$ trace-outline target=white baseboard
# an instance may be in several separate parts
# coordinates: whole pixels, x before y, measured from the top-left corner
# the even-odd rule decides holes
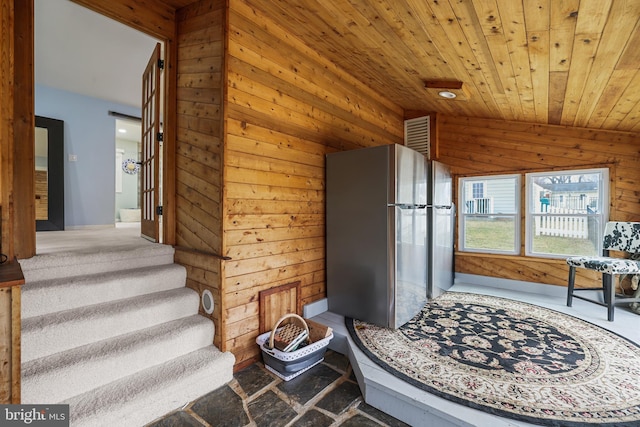
[[[454,284],[471,284],[496,288],[544,295],[556,297],[566,297],[567,287],[539,283],[522,281],[501,278],[461,273],[455,273]]]
[[[328,302],[327,298],[323,298],[323,299],[307,304],[303,307],[303,318],[311,318],[316,316],[327,311],[328,311]]]

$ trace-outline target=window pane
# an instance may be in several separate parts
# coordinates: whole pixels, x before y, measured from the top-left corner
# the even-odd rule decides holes
[[[504,177],[497,177],[499,178],[487,177],[480,179],[473,179],[465,178],[463,191],[464,197],[464,212],[468,214],[513,214],[517,212],[516,200],[517,178],[514,176]]]
[[[504,217],[496,216],[486,217],[466,216],[464,219],[464,246],[465,250],[475,250],[506,251],[511,252],[515,251],[516,233],[516,225],[513,217]]]
[[[546,216],[534,216],[533,221],[532,252],[543,254],[568,256],[573,255],[593,256],[598,255],[599,242],[602,238],[600,231],[599,222],[596,217],[588,216],[579,217],[557,216],[552,217]]]
[[[608,194],[607,189],[608,169],[582,170],[528,174],[527,183],[527,210],[528,236],[527,254],[545,256],[599,255],[602,237],[602,226],[607,218]]]
[[[600,200],[599,187],[601,174],[590,171],[585,173],[577,172],[571,172],[540,174],[534,174],[529,194],[531,198],[530,210],[534,213],[598,213],[601,205]]]

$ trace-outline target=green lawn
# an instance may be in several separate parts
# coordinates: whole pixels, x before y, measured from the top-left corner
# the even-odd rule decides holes
[[[514,239],[515,229],[514,222],[509,218],[467,218],[466,224],[465,247],[469,249],[512,251]],[[533,247],[534,252],[563,255],[596,255],[596,251],[592,243],[589,239],[581,239],[565,237],[549,236],[534,236]]]

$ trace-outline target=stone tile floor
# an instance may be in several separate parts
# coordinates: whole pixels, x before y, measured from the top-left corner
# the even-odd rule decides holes
[[[267,370],[260,361],[234,374],[233,380],[226,385],[190,403],[185,407],[152,423],[147,427],[200,427],[204,426],[221,427],[330,427],[378,427],[382,426],[393,427],[407,426],[408,425],[374,408],[364,402],[349,362],[344,355],[328,350],[323,362],[297,377],[287,382],[282,380]]]

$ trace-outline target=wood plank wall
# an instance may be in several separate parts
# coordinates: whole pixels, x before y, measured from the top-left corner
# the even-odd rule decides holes
[[[224,225],[223,252],[233,260],[223,262],[223,291],[226,340],[222,348],[235,353],[237,364],[242,364],[259,355],[255,340],[259,330],[259,291],[300,279],[302,305],[325,297],[324,192],[324,155],[329,152],[403,141],[403,111],[292,37],[257,11],[270,5],[260,1],[230,0],[227,67],[226,136],[224,158]]]
[[[640,188],[638,184],[640,165],[640,134],[635,133],[596,130],[571,127],[446,116],[439,115],[439,149],[441,161],[452,166],[452,171],[457,177],[470,175],[574,169],[592,167],[608,167],[610,171],[610,220],[640,221]],[[455,272],[566,286],[568,268],[563,260],[553,260],[528,257],[487,255],[455,252]],[[590,281],[599,280],[598,275],[579,273],[575,283],[579,286],[586,286]]]
[[[0,42],[0,121],[0,204],[3,208],[0,226],[1,234],[0,247],[3,253],[10,257],[27,258],[35,255],[35,199],[34,194],[35,180],[33,171],[35,167],[35,148],[33,143],[25,144],[24,141],[35,141],[34,88],[34,34],[33,0],[1,0],[0,5],[2,12],[2,36]]]
[[[221,316],[223,302],[220,296],[220,255],[222,251],[222,213],[221,206],[222,182],[222,145],[223,55],[224,50],[223,33],[225,16],[224,1],[216,0],[204,0],[181,9],[177,12],[177,88],[176,191],[176,261],[187,268],[187,286],[201,293],[205,289],[209,289],[214,297],[214,312],[209,316],[216,326],[214,344],[221,349],[224,333],[224,322]],[[201,306],[200,314],[207,316]]]

